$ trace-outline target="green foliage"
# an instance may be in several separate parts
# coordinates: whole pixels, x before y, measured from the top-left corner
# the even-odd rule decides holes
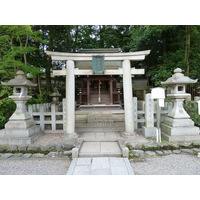
[[[51,93],[47,91],[43,91],[41,94],[37,94],[36,97],[33,97],[27,101],[27,104],[35,104],[46,103],[50,103],[51,101],[50,93],[51,95]]]
[[[11,87],[7,86],[0,85],[0,100],[2,98],[9,97],[7,96],[12,95],[13,91],[13,89]]]
[[[149,80],[151,86],[159,86],[161,81],[164,81],[172,75],[174,69],[178,67],[182,69],[186,73],[185,57],[185,53],[186,35],[185,26],[179,25],[155,25],[149,26],[141,25],[139,26],[132,26],[130,30],[131,34],[131,40],[129,45],[130,47],[130,51],[138,51],[150,49],[151,51],[150,55],[147,56],[143,62],[134,63],[135,68],[145,68],[145,73]],[[191,28],[191,40],[189,56],[190,70],[190,78],[198,78],[200,73],[200,67],[199,56],[200,49],[199,45],[200,39],[200,26],[196,26],[192,25]]]
[[[40,69],[36,67],[34,67],[30,62],[29,64],[29,60],[28,56],[33,54],[38,49],[33,46],[33,42],[40,41],[40,33],[38,32],[33,32],[30,25],[3,25],[1,26],[0,27],[0,75],[3,75],[2,76],[1,80],[8,80],[14,77],[15,75],[16,70],[21,69],[26,72],[29,73],[40,73]]]
[[[2,100],[0,100],[0,129],[3,129],[5,124],[6,122],[7,124],[7,122],[10,117],[14,112],[16,108],[16,105],[12,99],[6,98]]]
[[[194,121],[195,125],[200,127],[200,115],[198,115],[198,106],[197,102],[195,102],[191,101],[186,103],[185,102],[184,107],[186,111],[190,116],[193,121]]]

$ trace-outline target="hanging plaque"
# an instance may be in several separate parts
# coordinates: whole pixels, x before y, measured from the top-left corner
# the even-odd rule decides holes
[[[98,56],[93,56],[92,59],[92,63],[93,73],[96,74],[103,74],[104,72],[105,64],[104,60],[104,56],[100,55],[96,55]]]

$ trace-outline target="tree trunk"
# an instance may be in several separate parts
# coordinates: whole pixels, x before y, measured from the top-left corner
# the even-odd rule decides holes
[[[46,58],[48,59],[47,62],[46,71],[45,69],[46,79],[46,89],[47,91],[51,91],[51,75],[50,71],[52,63],[51,57]]]
[[[190,41],[191,27],[193,26],[189,25],[186,25],[185,28],[186,39],[185,46],[185,62],[186,76],[189,76],[189,71],[190,69],[189,62],[190,46]]]
[[[39,92],[40,96],[42,92],[41,91],[41,81],[40,74],[41,73],[37,74],[37,79],[38,77],[37,82]]]

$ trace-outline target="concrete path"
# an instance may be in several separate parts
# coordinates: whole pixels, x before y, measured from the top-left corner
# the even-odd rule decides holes
[[[94,157],[92,158],[74,158],[68,170],[67,175],[134,175],[134,173],[129,161],[127,158],[106,157]]]

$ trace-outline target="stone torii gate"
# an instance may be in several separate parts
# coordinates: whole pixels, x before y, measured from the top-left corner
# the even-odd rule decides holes
[[[66,76],[66,128],[65,139],[72,139],[77,137],[77,133],[75,133],[75,75],[95,75],[92,69],[79,69],[75,67],[75,61],[92,61],[92,57],[95,56],[103,55],[105,61],[122,61],[122,66],[117,69],[105,69],[104,73],[99,75],[123,75],[123,85],[124,101],[125,123],[125,129],[124,136],[130,136],[134,135],[134,122],[133,105],[132,82],[131,75],[144,74],[144,69],[139,69],[131,68],[131,61],[140,61],[144,60],[146,56],[150,53],[150,50],[135,52],[121,53],[69,53],[46,51],[47,55],[51,56],[52,61],[66,61],[66,69],[62,70],[54,70],[53,73],[54,76]]]

